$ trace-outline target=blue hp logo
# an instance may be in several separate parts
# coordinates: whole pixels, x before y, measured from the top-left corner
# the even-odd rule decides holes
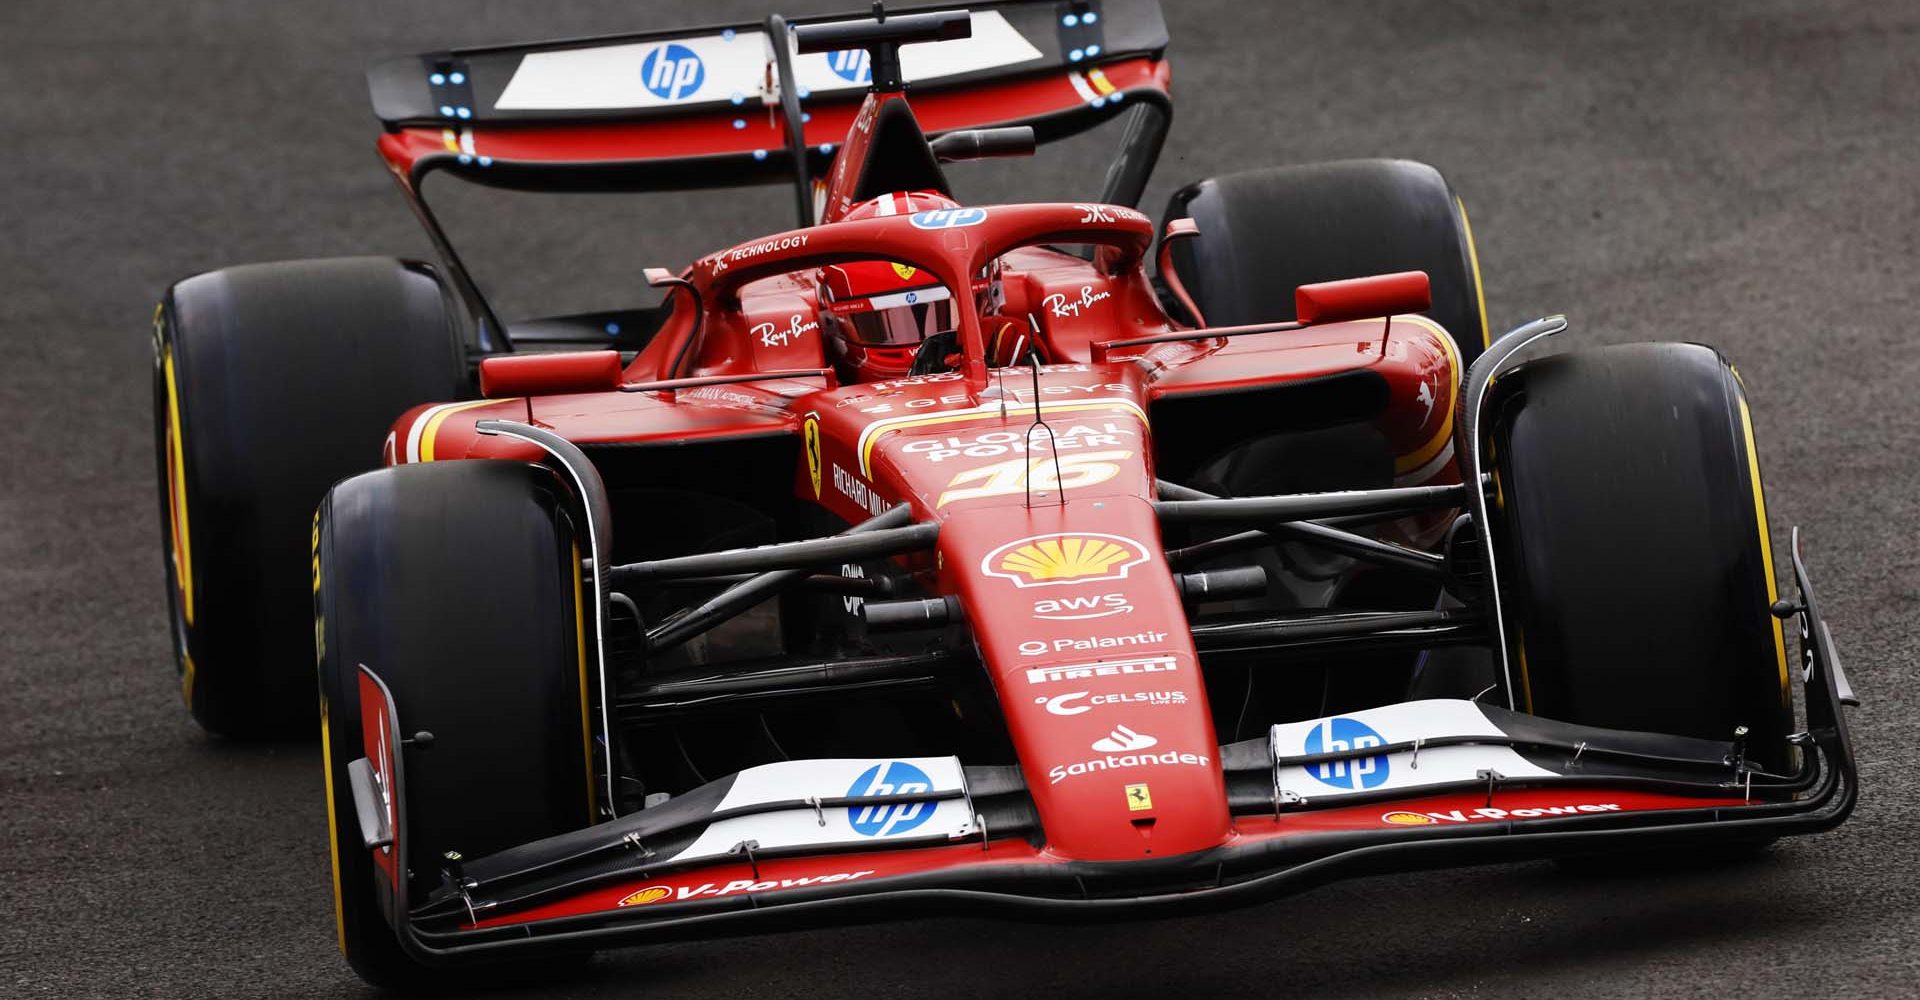
[[[931,817],[938,804],[933,801],[910,802],[868,805],[848,808],[848,819],[855,831],[863,836],[882,837],[911,831]],[[875,765],[861,774],[845,794],[850,798],[931,793],[933,787],[930,778],[919,767],[900,761]]]
[[[696,92],[704,81],[704,66],[699,56],[686,46],[675,42],[649,50],[641,65],[642,80],[647,89],[657,97],[667,100],[677,100]]]
[[[1362,722],[1347,717],[1337,717],[1320,722],[1309,731],[1305,741],[1305,752],[1310,755],[1351,751],[1383,746],[1387,743],[1378,733]],[[1389,759],[1382,755],[1369,757],[1325,762],[1308,766],[1309,773],[1318,780],[1333,787],[1345,789],[1371,789],[1387,781],[1389,773]]]
[[[909,216],[910,223],[917,228],[928,229],[959,228],[980,224],[987,219],[987,210],[979,208],[947,209],[918,212]]]
[[[827,61],[830,68],[837,76],[852,83],[862,84],[871,83],[870,55],[864,50],[856,49],[832,51],[827,54]]]

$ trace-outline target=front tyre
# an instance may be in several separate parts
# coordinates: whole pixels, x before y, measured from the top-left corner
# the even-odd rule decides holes
[[[1657,342],[1583,350],[1524,363],[1499,379],[1489,404],[1489,442],[1494,473],[1493,533],[1517,704],[1536,715],[1592,726],[1729,740],[1744,726],[1749,761],[1775,774],[1790,771],[1792,711],[1782,630],[1769,608],[1777,597],[1759,468],[1747,403],[1738,377],[1715,350],[1698,345]]]
[[[396,748],[404,773],[402,814],[408,899],[421,902],[438,884],[442,855],[450,850],[472,859],[596,822],[587,696],[592,642],[578,552],[563,488],[546,468],[525,463],[475,460],[403,466],[364,474],[335,485],[319,508],[313,526],[313,605],[339,946],[358,975],[376,985],[410,987],[446,980],[402,948],[385,914],[389,887],[360,836],[347,768],[365,752],[357,671],[364,664],[388,686],[404,733],[432,732],[432,745]]]

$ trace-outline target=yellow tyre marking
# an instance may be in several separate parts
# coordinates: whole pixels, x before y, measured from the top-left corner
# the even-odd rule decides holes
[[[502,402],[501,400],[486,399],[447,406],[437,411],[431,416],[423,433],[419,452],[421,461],[430,462],[435,460],[434,450],[437,433],[442,422],[450,415],[461,411]]]
[[[330,734],[328,700],[323,693],[320,702],[320,716],[323,766],[324,770],[333,897],[338,948],[343,956],[348,955],[341,877],[341,860],[339,851],[338,826],[336,817],[334,776],[331,763]]]
[[[1771,542],[1755,439],[1748,405],[1743,393],[1739,396],[1740,414],[1750,475],[1751,489],[1758,526],[1769,609],[1778,599],[1771,549]],[[1783,704],[1790,704],[1789,677],[1782,622],[1769,611],[1768,616],[1773,634],[1782,700]]]
[[[183,701],[190,710],[193,704],[193,692],[196,675],[196,667],[189,651],[182,650],[182,663],[181,686]]]
[[[587,822],[590,826],[597,820],[597,805],[595,799],[594,761],[591,746],[591,732],[589,718],[587,659],[586,655],[581,564],[578,543],[572,545],[573,589],[575,601],[576,637],[580,699],[580,723],[589,811]]]
[[[1487,317],[1480,265],[1477,254],[1477,249],[1467,211],[1462,200],[1456,195],[1456,205],[1459,211],[1467,244],[1475,291],[1480,317],[1483,348],[1490,347],[1491,341]]]
[[[176,580],[185,622],[191,627],[195,617],[190,537],[185,492],[182,425],[179,414],[179,399],[172,349],[170,344],[163,355],[163,370],[167,393],[168,483],[169,508]]]

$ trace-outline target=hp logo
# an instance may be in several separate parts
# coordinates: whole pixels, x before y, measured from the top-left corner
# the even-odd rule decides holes
[[[871,72],[870,55],[864,50],[856,49],[834,51],[827,54],[827,60],[829,67],[837,76],[851,83],[866,84],[871,82]]]
[[[916,213],[909,216],[910,223],[917,228],[928,229],[960,228],[979,224],[987,220],[987,210],[979,208],[948,209],[933,210]]]
[[[698,91],[704,80],[704,66],[699,56],[686,46],[675,42],[649,50],[641,65],[642,80],[647,89],[656,96],[665,100],[677,100]]]
[[[1351,718],[1337,717],[1321,722],[1308,732],[1305,742],[1305,753],[1312,755],[1343,752],[1383,746],[1387,743],[1378,733],[1365,724]],[[1308,766],[1308,771],[1314,778],[1332,787],[1346,789],[1369,789],[1381,785],[1389,777],[1389,760],[1385,755],[1325,762]]]
[[[935,811],[938,803],[931,801],[866,805],[848,808],[848,819],[854,830],[863,836],[884,837],[911,831],[926,822]],[[915,766],[899,760],[875,765],[861,774],[845,794],[850,798],[931,793],[932,783],[926,772]]]

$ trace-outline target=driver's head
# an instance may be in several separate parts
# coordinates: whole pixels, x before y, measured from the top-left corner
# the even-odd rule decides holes
[[[822,271],[821,304],[828,335],[844,374],[850,381],[869,382],[907,376],[922,343],[929,337],[956,329],[952,292],[926,272],[910,265],[880,259],[829,265]],[[960,207],[954,201],[931,191],[890,194],[854,206],[845,217],[848,221]]]

